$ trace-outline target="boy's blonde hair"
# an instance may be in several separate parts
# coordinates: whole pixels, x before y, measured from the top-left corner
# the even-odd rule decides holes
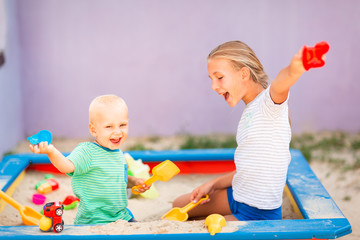
[[[230,41],[222,44],[217,47],[211,51],[207,58],[208,61],[212,59],[219,58],[226,59],[230,61],[236,70],[240,70],[242,67],[246,67],[249,69],[251,78],[254,82],[259,84],[266,89],[268,86],[268,77],[264,70],[262,65],[252,49],[244,43],[240,41]]]
[[[96,111],[97,108],[102,105],[119,104],[124,105],[127,109],[127,106],[125,102],[122,98],[117,96],[113,94],[109,94],[107,95],[103,95],[99,96],[92,100],[89,107],[89,122],[92,122],[93,116]]]

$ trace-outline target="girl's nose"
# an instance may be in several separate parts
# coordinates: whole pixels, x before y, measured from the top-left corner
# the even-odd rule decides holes
[[[212,90],[216,91],[217,88],[218,90],[218,86],[215,81],[212,81]]]

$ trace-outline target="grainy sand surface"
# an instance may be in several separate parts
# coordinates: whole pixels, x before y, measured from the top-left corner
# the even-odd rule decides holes
[[[134,233],[169,233],[178,231],[191,232],[207,232],[202,220],[190,224],[186,223],[169,223],[169,221],[159,220],[162,215],[171,209],[172,201],[181,194],[189,192],[195,187],[218,175],[192,175],[178,175],[168,182],[162,182],[158,181],[154,184],[160,195],[157,199],[133,198],[129,199],[129,208],[141,224],[125,224],[121,221],[99,227],[92,227],[90,231],[107,235],[110,231],[114,234],[123,234],[133,228]],[[349,221],[352,226],[353,233],[341,238],[345,240],[356,240],[360,238],[360,169],[356,169],[344,171],[330,163],[316,159],[310,163],[310,166]],[[44,178],[44,173],[30,170],[25,174],[25,178],[19,185],[12,196],[22,204],[41,210],[41,206],[34,205],[31,200],[32,193],[35,193],[34,187],[36,183]],[[70,178],[64,175],[54,175],[61,185],[59,189],[47,195],[47,202],[52,201],[64,200],[65,197],[72,194]],[[22,221],[17,211],[10,206],[8,204],[0,215],[0,225],[21,225]],[[150,143],[146,146],[155,150],[168,149],[176,149],[177,144],[181,142],[177,137],[159,139],[156,143]],[[54,144],[61,152],[70,152],[78,143],[88,139],[54,139]],[[283,217],[287,219],[297,218],[296,214],[294,213],[287,197],[284,197],[283,212]],[[66,224],[72,225],[76,213],[76,209],[65,211],[63,217]],[[14,152],[29,152],[28,147],[28,142],[24,141],[19,144],[14,150]],[[141,139],[137,138],[129,138],[123,147],[123,150],[139,141],[144,142],[146,138]],[[340,157],[351,160],[352,156],[350,153],[342,152]],[[231,232],[235,230],[231,223],[223,230]]]

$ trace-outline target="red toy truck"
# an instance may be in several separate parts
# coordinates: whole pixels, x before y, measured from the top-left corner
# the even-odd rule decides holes
[[[54,231],[57,233],[61,232],[63,230],[64,226],[64,221],[62,220],[62,216],[64,207],[60,200],[55,202],[50,202],[45,204],[44,207],[44,215],[52,220],[52,223],[48,230],[47,231],[51,229],[51,227],[52,225]]]

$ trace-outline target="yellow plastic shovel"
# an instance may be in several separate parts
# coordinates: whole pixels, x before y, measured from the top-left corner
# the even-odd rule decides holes
[[[164,161],[153,168],[152,171],[153,176],[148,179],[144,182],[146,185],[150,185],[157,180],[164,181],[168,181],[180,172],[180,170],[174,163],[169,160]],[[142,187],[141,185],[133,186],[131,190],[133,194],[139,194],[139,193],[138,189]]]
[[[191,202],[184,207],[183,208],[179,208],[177,207],[172,209],[160,218],[163,219],[165,218],[169,220],[180,221],[186,221],[188,218],[188,214],[186,213],[198,205],[203,201],[209,198],[209,197],[207,194],[206,196],[202,198],[196,203]]]
[[[23,206],[16,201],[12,198],[2,191],[0,189],[0,198],[1,198],[12,206],[18,210],[22,218],[23,223],[26,225],[39,225],[40,220],[42,216],[40,213],[30,207],[26,206]]]

